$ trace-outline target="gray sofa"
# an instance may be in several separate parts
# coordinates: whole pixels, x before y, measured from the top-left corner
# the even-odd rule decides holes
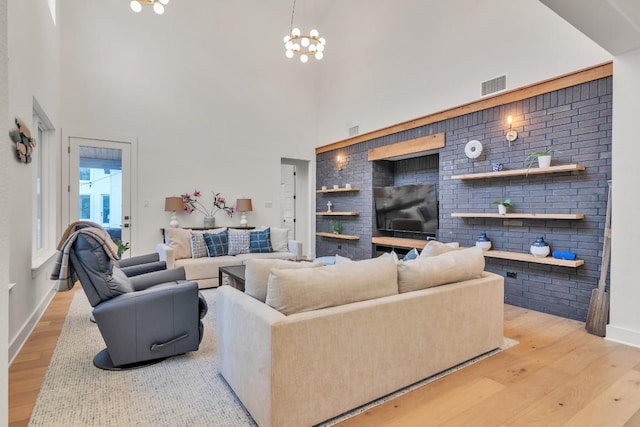
[[[158,244],[156,249],[160,260],[166,262],[167,268],[184,267],[187,281],[197,281],[199,289],[217,287],[219,283],[218,268],[224,266],[242,265],[249,259],[285,259],[300,260],[302,255],[302,243],[298,241],[287,239],[287,229],[271,227],[271,241],[274,251],[266,253],[246,253],[213,257],[193,257],[191,242],[191,232],[203,233],[205,231],[177,228],[165,228],[165,242]]]
[[[470,248],[428,258],[398,263],[386,256],[370,260],[314,268],[290,270],[272,269],[266,285],[246,283],[247,289],[266,286],[265,302],[228,286],[218,288],[216,298],[216,337],[220,372],[255,420],[261,426],[309,426],[327,420],[496,348],[503,344],[503,277],[484,271],[484,258],[479,248]],[[425,268],[433,274],[424,276]]]

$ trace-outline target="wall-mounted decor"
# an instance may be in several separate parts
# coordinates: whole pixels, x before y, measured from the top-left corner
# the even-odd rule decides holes
[[[32,137],[29,129],[21,119],[17,118],[16,117],[15,122],[17,128],[10,131],[9,133],[12,140],[16,146],[16,154],[18,161],[26,163],[30,163],[32,159],[32,154],[36,144],[36,140]]]
[[[470,140],[465,146],[465,153],[467,157],[471,159],[475,159],[479,157],[482,152],[483,148],[482,144],[477,140]]]

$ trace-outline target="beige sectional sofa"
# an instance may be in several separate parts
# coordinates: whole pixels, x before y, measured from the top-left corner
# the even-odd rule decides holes
[[[245,283],[247,294],[225,285],[216,291],[216,338],[220,372],[259,426],[309,426],[327,420],[496,348],[503,344],[503,310],[504,278],[484,270],[484,258],[479,248],[470,248],[400,263],[386,255],[375,259],[322,267],[299,269],[272,269],[265,283]],[[252,264],[264,261],[248,261],[247,280]],[[265,302],[255,297],[266,293]]]
[[[200,289],[204,288],[217,287],[219,283],[219,267],[245,264],[247,259],[288,259],[299,260],[302,255],[302,243],[287,238],[287,229],[281,228],[270,228],[271,244],[274,251],[266,253],[241,253],[233,255],[226,255],[211,257],[206,254],[206,248],[204,254],[194,255],[195,251],[192,240],[193,234],[201,234],[207,232],[217,233],[227,229],[221,228],[206,231],[177,228],[166,228],[165,233],[165,242],[158,244],[156,249],[161,261],[166,261],[167,268],[185,267],[186,280],[197,282]]]

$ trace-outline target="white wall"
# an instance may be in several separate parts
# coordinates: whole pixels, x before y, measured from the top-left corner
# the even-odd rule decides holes
[[[8,5],[8,29],[9,81],[7,122],[11,123],[16,116],[22,118],[32,130],[33,100],[37,100],[57,130],[60,128],[60,42],[59,29],[54,25],[47,1],[38,0],[9,0]],[[10,292],[9,317],[9,358],[13,357],[45,308],[52,295],[52,282],[49,278],[52,261],[47,262],[38,269],[32,271],[32,233],[33,225],[31,219],[34,201],[33,190],[34,165],[16,162],[11,144],[6,144],[6,155],[9,159],[6,170],[10,187],[8,198],[13,203],[5,203],[2,211],[7,213],[10,225],[9,234],[9,280],[17,285]],[[58,156],[58,137],[52,139],[55,146],[51,152]]]
[[[640,299],[640,288],[638,284],[638,270],[636,266],[637,244],[640,240],[640,230],[636,214],[640,208],[640,204],[636,196],[638,192],[637,185],[640,179],[638,171],[638,161],[640,154],[637,125],[640,108],[640,49],[618,56],[614,60],[613,97],[613,111],[612,178],[612,254],[610,282],[611,294],[610,323],[607,329],[607,338],[640,347],[640,311],[637,306]]]
[[[325,64],[293,62],[285,57],[282,39],[289,29],[291,5],[288,1],[259,2],[174,1],[167,5],[165,14],[159,17],[146,7],[141,14],[131,13],[127,2],[65,0],[62,7],[64,73],[62,78],[64,123],[67,129],[82,129],[85,137],[117,133],[135,136],[138,142],[138,199],[132,201],[139,218],[132,218],[132,255],[154,251],[161,238],[159,229],[168,225],[170,213],[163,211],[165,197],[199,190],[208,196],[210,189],[220,193],[233,203],[240,195],[252,198],[254,209],[250,216],[251,225],[279,224],[280,161],[282,157],[311,161],[315,158],[316,134],[315,99],[317,71]],[[190,215],[178,214],[181,226],[202,225],[202,215],[196,212]],[[239,214],[230,219],[222,213],[215,217],[218,225],[239,224]],[[272,208],[265,208],[265,201],[273,201]]]
[[[581,33],[536,0],[494,0],[482,1],[456,0],[445,1],[429,0],[380,1],[353,0],[340,3],[329,12],[326,32],[328,40],[325,58],[328,66],[322,77],[319,104],[319,143],[326,144],[347,138],[349,127],[358,125],[361,134],[479,99],[481,95],[481,82],[507,73],[507,89],[516,88],[610,60],[611,56]]]
[[[9,264],[7,255],[0,258],[0,425],[8,425],[8,323],[9,319],[8,312],[8,305]],[[7,0],[0,0],[0,118],[8,118],[8,57],[7,34]],[[6,201],[9,196],[9,180],[8,165],[10,158],[10,150],[5,148],[0,156],[0,199]],[[4,209],[0,214],[0,253],[5,254],[9,253],[9,218]],[[0,135],[6,135],[9,131],[8,120],[0,120]]]

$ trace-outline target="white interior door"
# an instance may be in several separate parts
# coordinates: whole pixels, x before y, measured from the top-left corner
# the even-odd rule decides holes
[[[295,233],[296,199],[296,188],[295,183],[296,165],[281,164],[281,227],[289,229],[289,239],[296,239]]]
[[[100,224],[107,230],[114,240],[119,239],[125,243],[131,243],[131,144],[126,142],[70,137],[69,142],[69,222],[80,220],[89,220]],[[132,251],[128,251],[122,256],[126,257]]]

